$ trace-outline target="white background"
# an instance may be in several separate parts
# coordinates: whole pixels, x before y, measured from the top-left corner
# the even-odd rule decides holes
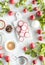
[[[10,16],[7,14],[5,16],[2,17],[0,17],[0,19],[4,20],[6,24],[5,28],[8,24],[11,24],[13,28],[13,29],[11,33],[8,33],[5,31],[5,29],[2,30],[0,30],[1,33],[4,33],[3,46],[4,46],[4,48],[5,48],[5,45],[7,41],[10,41],[11,40],[11,41],[14,41],[16,45],[16,47],[14,52],[8,52],[6,49],[4,49],[4,51],[2,50],[0,53],[2,52],[3,53],[4,52],[5,53],[5,55],[9,55],[11,60],[10,62],[10,65],[18,65],[16,64],[17,63],[16,60],[13,59],[16,56],[17,58],[18,56],[26,56],[28,58],[29,61],[29,65],[31,65],[31,62],[32,62],[32,58],[30,57],[31,56],[25,55],[24,51],[22,49],[24,46],[30,46],[28,44],[30,44],[30,42],[34,41],[33,42],[36,42],[37,40],[36,39],[37,39],[37,36],[39,35],[35,34],[35,31],[32,29],[30,25],[30,32],[31,32],[31,36],[30,39],[28,41],[20,42],[17,40],[17,38],[16,39],[15,32],[14,32],[14,28],[12,24],[12,22],[15,22],[15,18],[16,18],[15,15],[14,16]],[[27,12],[27,13],[24,13],[22,11],[23,10],[23,7],[16,8],[14,5],[11,5],[9,4],[9,6],[12,11],[14,11],[16,13],[16,12],[20,12],[22,15],[24,20],[26,19],[28,21],[29,24],[29,26],[31,21],[28,20],[29,17],[31,14],[35,14],[36,12],[33,11],[33,12]],[[1,59],[3,61],[4,65],[7,65],[7,64],[4,59]],[[28,0],[27,4],[31,3],[32,0]],[[40,61],[38,60],[38,62],[37,65],[41,65]],[[36,7],[37,5],[35,5]],[[33,6],[34,7],[34,5]],[[0,0],[1,1],[1,0]],[[17,0],[16,1],[17,1]],[[33,37],[32,37],[33,36]],[[2,51],[3,51],[3,52]]]

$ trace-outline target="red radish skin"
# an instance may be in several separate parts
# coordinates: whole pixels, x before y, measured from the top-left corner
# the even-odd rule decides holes
[[[35,20],[35,16],[33,15],[31,15],[29,19],[31,20]]]
[[[9,56],[5,56],[6,63],[7,62],[11,61],[10,60],[10,57]]]
[[[10,4],[15,4],[15,0],[10,0]]]
[[[26,8],[22,11],[25,13],[27,13],[28,10]]]
[[[30,46],[31,49],[34,49],[35,48],[35,44],[33,43],[31,43]]]
[[[3,58],[4,54],[2,52],[0,55],[0,58]]]
[[[37,64],[37,60],[33,60],[33,64]]]
[[[34,0],[32,2],[32,4],[37,4],[37,2],[38,1]]]
[[[35,8],[32,10],[37,11],[40,9],[38,7],[33,7]]]
[[[37,32],[38,34],[42,34],[42,30],[40,29],[38,29]]]
[[[0,50],[4,49],[2,48],[4,47],[0,46]]]
[[[42,38],[44,37],[40,36],[39,35],[38,40],[42,41],[44,39]]]
[[[42,16],[42,11],[37,11],[36,15],[38,16]]]
[[[45,57],[44,59],[44,56],[39,56],[39,60],[42,61],[44,61]]]
[[[23,50],[26,51],[28,50],[27,47],[24,47]]]
[[[9,11],[8,14],[10,16],[14,15],[14,12],[13,11]]]

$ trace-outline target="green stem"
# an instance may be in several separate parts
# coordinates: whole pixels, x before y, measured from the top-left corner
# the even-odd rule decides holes
[[[10,65],[10,62],[8,62],[8,65]]]

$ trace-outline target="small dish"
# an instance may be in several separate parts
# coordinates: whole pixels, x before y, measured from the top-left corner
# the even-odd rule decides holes
[[[4,29],[5,27],[5,22],[2,20],[0,20],[0,30]]]
[[[3,42],[4,43],[5,42],[5,38],[4,33],[0,32],[0,44],[1,46]]]
[[[21,65],[27,65],[28,63],[28,59],[27,58],[23,56],[19,56],[18,59],[18,64]]]
[[[8,41],[5,43],[5,47],[6,51],[11,52],[13,52],[15,49],[16,45],[14,41]]]
[[[16,60],[17,64],[18,65],[28,65],[28,61],[27,57],[23,56],[16,57],[16,55],[14,59]]]
[[[5,29],[8,33],[12,32],[12,26],[11,25],[7,25],[6,29]]]

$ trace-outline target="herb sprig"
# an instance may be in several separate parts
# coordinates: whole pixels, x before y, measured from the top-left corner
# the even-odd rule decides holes
[[[8,0],[5,0],[5,2],[0,2],[1,11],[0,12],[0,16],[2,16],[7,13],[8,13],[8,12],[10,9],[8,4]]]

